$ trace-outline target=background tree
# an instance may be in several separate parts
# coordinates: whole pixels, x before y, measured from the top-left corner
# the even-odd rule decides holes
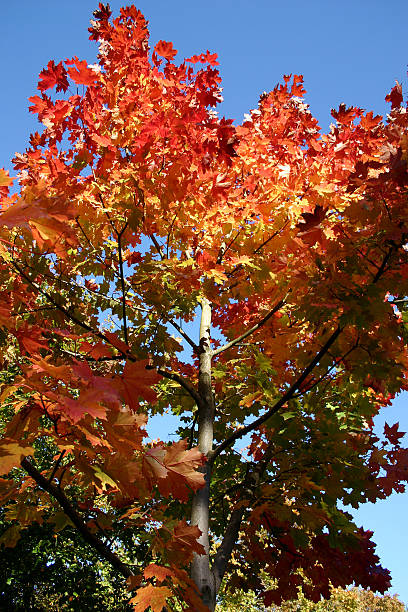
[[[16,521],[2,537],[6,544],[13,543],[20,528],[44,520],[57,523],[62,511],[96,553],[127,580],[135,610],[180,605],[194,610],[214,609],[222,579],[228,567],[231,586],[251,587],[267,604],[294,597],[300,584],[309,600],[330,596],[330,587],[354,583],[384,592],[389,585],[389,573],[379,566],[370,533],[357,528],[337,501],[355,506],[405,489],[408,454],[400,445],[398,425],[385,427],[383,441],[372,433],[372,417],[406,385],[406,332],[403,318],[408,281],[407,242],[407,116],[399,83],[390,93],[391,113],[386,123],[359,108],[340,108],[332,113],[337,123],[323,136],[303,99],[302,77],[288,77],[270,93],[261,95],[259,107],[238,127],[213,112],[221,93],[216,57],[208,52],[176,64],[173,44],[160,40],[150,56],[146,21],[137,9],[128,6],[112,22],[109,7],[100,4],[89,32],[99,45],[99,63],[93,67],[77,58],[46,66],[30,103],[45,129],[31,136],[28,150],[14,159],[20,188],[9,195],[10,177],[1,171],[2,209],[0,220],[3,363],[10,373],[1,396],[9,415],[0,446],[1,498],[8,517]],[[179,441],[144,443],[147,417],[170,410],[180,417]],[[279,587],[267,589],[257,577],[263,568]],[[41,463],[44,444],[53,456],[48,466]],[[191,332],[187,324],[199,317],[200,332]],[[236,449],[249,440],[245,455]]]
[[[337,588],[331,590],[329,599],[313,602],[306,599],[300,590],[296,599],[284,602],[279,606],[273,605],[267,610],[271,612],[394,612],[405,612],[407,608],[396,596],[387,595],[381,596],[375,595],[372,591],[355,588],[347,589]],[[218,608],[220,612],[231,612],[237,610],[241,612],[255,612],[263,609],[262,602],[253,591],[244,592],[240,590],[232,592],[225,592],[221,594],[221,601]]]

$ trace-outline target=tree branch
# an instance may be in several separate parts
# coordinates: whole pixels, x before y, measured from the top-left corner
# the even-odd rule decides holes
[[[60,464],[66,452],[64,449],[60,454],[54,465],[51,473],[48,479],[48,483],[52,483],[53,479]]]
[[[198,345],[194,343],[194,342],[182,328],[181,326],[172,319],[167,317],[166,315],[163,315],[163,318],[177,330],[180,334],[192,348],[194,352],[194,353],[198,354],[199,350],[199,349]]]
[[[214,461],[217,456],[224,450],[230,446],[236,441],[260,426],[283,407],[293,396],[296,391],[330,348],[342,331],[342,327],[337,327],[317,354],[292,385],[272,407],[265,414],[246,426],[236,431],[228,438],[223,441],[210,455],[209,460]]]
[[[136,358],[128,352],[123,352],[117,347],[100,331],[96,330],[85,322],[82,321],[62,305],[57,302],[51,295],[44,290],[24,272],[17,263],[13,259],[12,265],[19,273],[38,293],[42,295],[71,321],[86,331],[97,337],[120,352],[124,358],[130,359],[132,361],[136,361]]]
[[[218,591],[230,559],[232,551],[237,541],[241,525],[245,511],[245,507],[241,502],[241,505],[233,510],[222,542],[216,553],[212,567],[212,571],[214,576],[215,581],[216,593]]]
[[[53,484],[43,476],[39,470],[25,457],[21,462],[21,465],[37,484],[59,503],[65,513],[81,534],[85,541],[89,544],[107,561],[126,578],[131,577],[133,573],[129,567],[110,549],[95,535],[87,527],[82,518],[75,509],[62,490]]]
[[[273,308],[271,311],[269,311],[265,317],[251,328],[233,340],[220,347],[212,352],[212,355],[215,356],[239,343],[265,324],[284,304],[286,300],[280,300]]]
[[[201,406],[202,401],[200,396],[192,384],[180,375],[174,372],[170,372],[161,368],[157,368],[153,365],[148,365],[145,369],[155,369],[159,374],[165,378],[172,380],[176,382],[187,391],[194,400],[196,402],[197,406]]]

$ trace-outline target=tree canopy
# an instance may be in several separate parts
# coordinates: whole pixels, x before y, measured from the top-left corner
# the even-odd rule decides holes
[[[406,301],[408,286],[408,232],[407,207],[408,115],[399,82],[386,98],[392,107],[386,119],[355,107],[332,110],[334,123],[324,135],[304,100],[303,77],[287,75],[238,126],[215,113],[221,94],[217,57],[208,51],[177,63],[174,45],[162,39],[150,50],[146,18],[133,6],[125,8],[113,19],[108,5],[100,4],[88,31],[99,46],[98,64],[90,65],[76,57],[43,68],[30,108],[42,125],[42,132],[31,134],[28,149],[14,158],[15,177],[0,169],[0,337],[3,368],[0,500],[9,525],[2,537],[3,544],[14,547],[21,530],[33,524],[75,528],[93,554],[126,580],[135,611],[171,609],[213,610],[222,580],[227,571],[230,588],[251,588],[269,605],[296,597],[298,586],[313,602],[330,595],[330,588],[354,583],[383,593],[390,585],[390,573],[379,564],[371,532],[357,527],[338,502],[355,507],[403,491],[408,475],[408,450],[402,447],[398,424],[386,425],[381,440],[373,431],[373,417],[407,386]],[[148,417],[169,412],[180,419],[175,442],[145,439]],[[262,570],[275,583],[269,588],[259,577]]]

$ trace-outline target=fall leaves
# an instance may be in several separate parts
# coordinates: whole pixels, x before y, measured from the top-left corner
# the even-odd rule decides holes
[[[388,122],[358,108],[339,106],[328,134],[323,134],[304,100],[303,78],[287,75],[238,126],[212,112],[221,96],[217,57],[208,51],[177,64],[174,44],[160,39],[150,55],[146,22],[138,10],[129,6],[112,22],[109,7],[100,5],[90,29],[91,38],[100,42],[98,65],[92,66],[77,58],[57,63],[52,60],[42,72],[30,109],[43,125],[43,132],[32,135],[28,150],[14,159],[20,191],[10,195],[13,179],[1,169],[0,258],[0,350],[6,373],[0,397],[5,420],[0,445],[1,501],[29,509],[20,520],[22,527],[40,515],[61,526],[61,515],[51,491],[60,491],[65,504],[78,514],[92,538],[102,541],[113,524],[134,534],[146,544],[147,562],[129,581],[135,610],[161,610],[169,599],[179,598],[194,610],[204,609],[186,569],[194,556],[203,554],[198,527],[187,523],[191,497],[204,486],[205,459],[195,446],[204,379],[199,364],[203,349],[186,331],[201,303],[210,307],[218,336],[207,347],[216,407],[212,481],[211,532],[216,546],[230,529],[235,509],[246,519],[234,543],[245,564],[263,563],[270,575],[281,579],[282,588],[269,597],[279,599],[307,558],[316,598],[327,591],[329,577],[336,578],[347,553],[333,553],[336,544],[364,543],[363,555],[350,558],[349,575],[360,566],[360,579],[383,588],[389,575],[379,570],[368,535],[357,532],[346,516],[335,508],[336,499],[374,499],[404,486],[406,461],[397,427],[386,427],[384,434],[393,449],[380,448],[368,425],[375,411],[406,385],[407,356],[403,321],[386,296],[406,296],[408,289],[406,198],[408,121],[398,83],[388,97],[392,107]],[[181,418],[177,442],[145,441],[148,417],[168,411]],[[252,435],[248,463],[231,448],[245,431]],[[326,577],[321,577],[321,564],[333,559]],[[31,473],[22,470],[23,457],[30,457]],[[245,486],[249,469],[257,486]],[[381,466],[388,472],[384,481],[377,477]],[[8,540],[11,545],[17,536],[13,528]],[[4,492],[15,476],[12,492]]]

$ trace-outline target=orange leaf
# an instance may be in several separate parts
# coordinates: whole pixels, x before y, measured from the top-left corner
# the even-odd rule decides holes
[[[0,187],[6,187],[12,185],[14,178],[9,177],[9,172],[2,168],[0,168]]]
[[[166,605],[167,598],[171,597],[172,593],[168,587],[158,587],[151,585],[146,585],[148,586],[139,588],[135,597],[130,600],[130,603],[133,604],[135,612],[145,612],[150,606],[151,612],[161,612]]]
[[[156,480],[161,494],[168,498],[171,495],[181,501],[187,501],[191,490],[195,491],[204,486],[204,474],[197,469],[206,461],[204,457],[197,448],[187,450],[187,441],[182,440],[165,448],[157,446],[151,449],[145,454],[144,461],[144,469],[147,477],[151,479]]]
[[[148,579],[155,578],[158,582],[162,583],[166,578],[170,576],[174,576],[174,571],[167,567],[159,566],[155,564],[151,564],[145,568],[144,573],[145,578]]]
[[[21,447],[16,441],[5,439],[1,441],[0,448],[0,475],[7,474],[15,467],[20,467],[20,464],[22,457],[34,453],[34,449],[31,447]]]

